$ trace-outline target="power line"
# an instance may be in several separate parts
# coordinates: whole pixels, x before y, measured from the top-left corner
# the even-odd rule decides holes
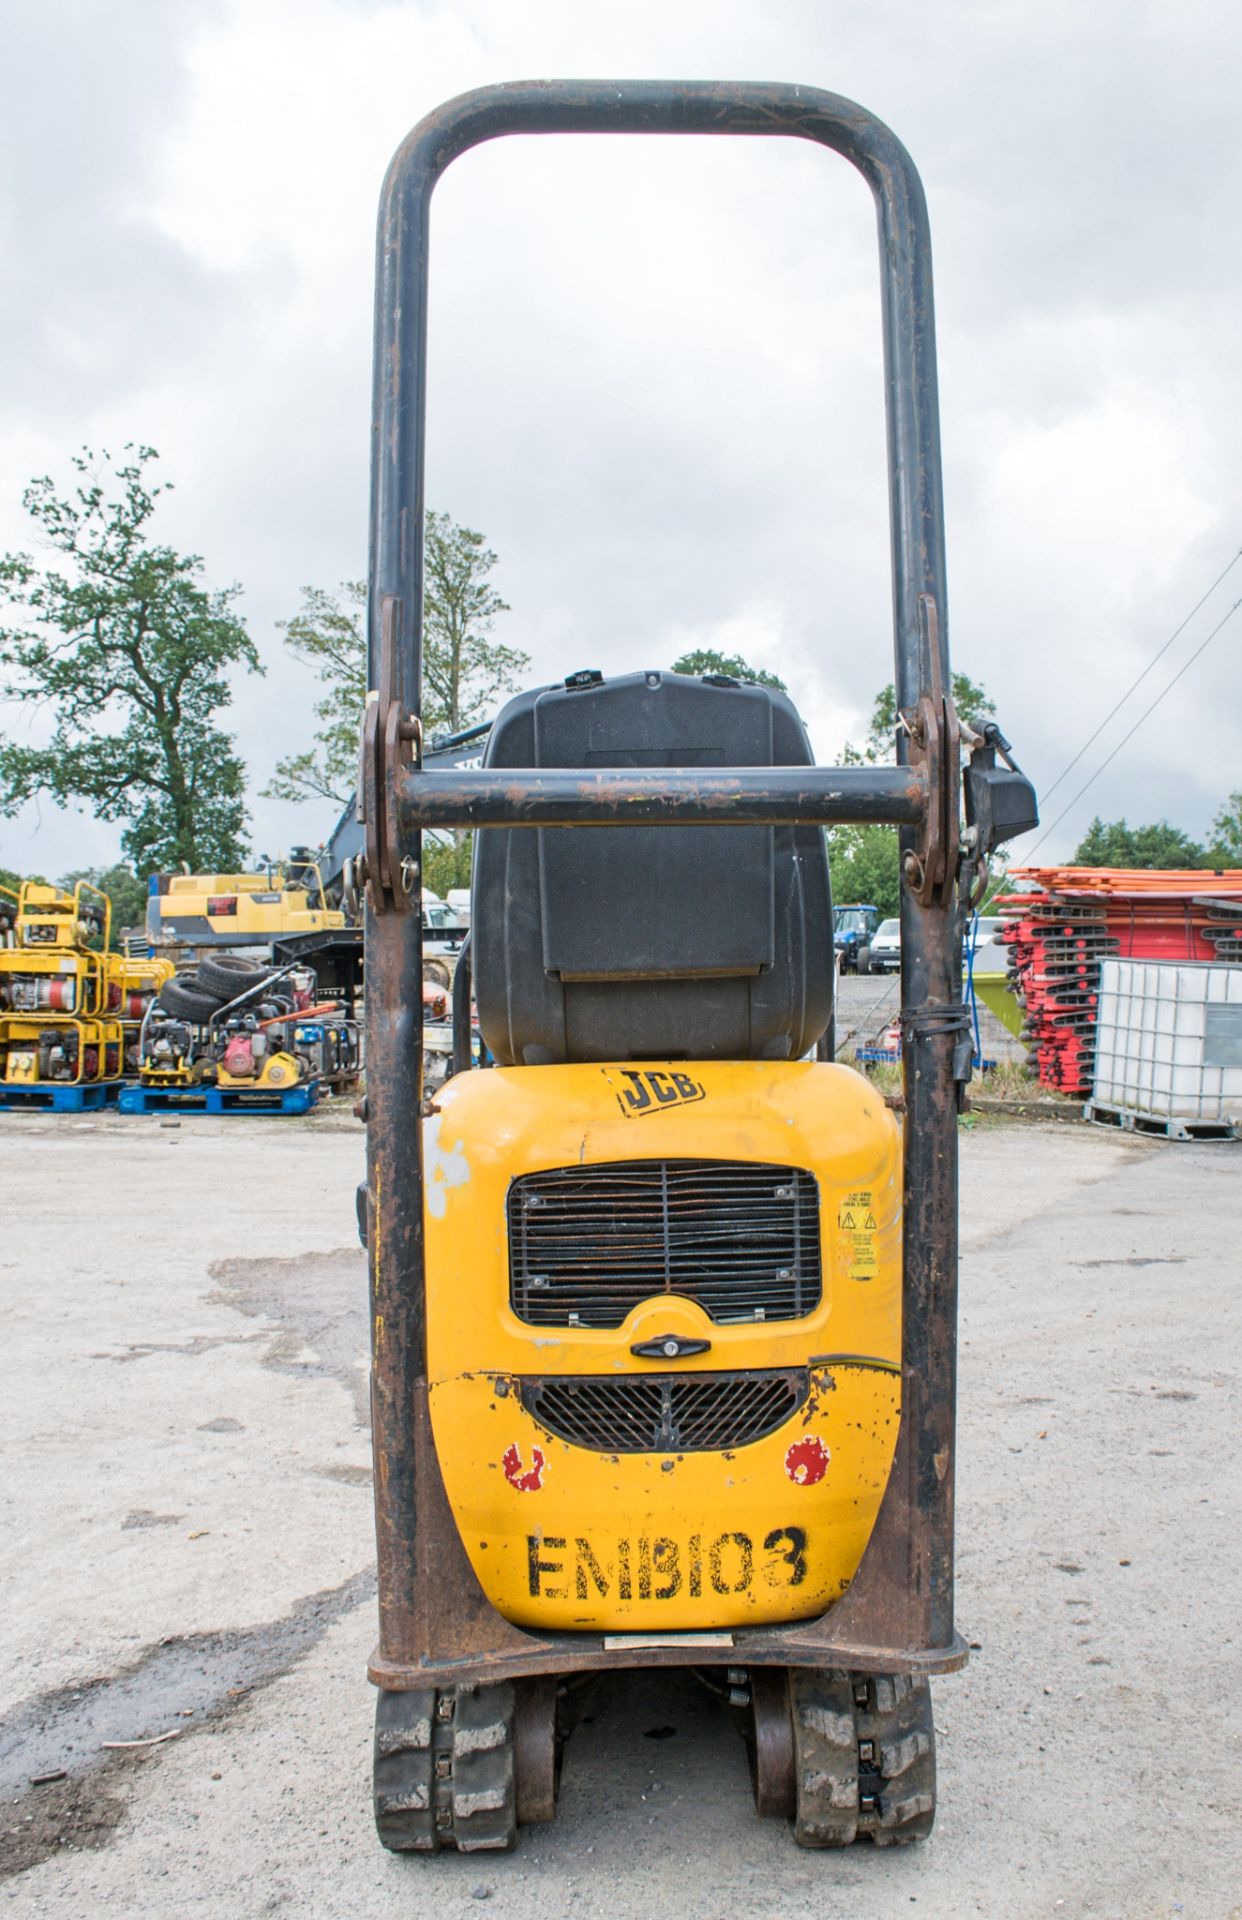
[[[1185,673],[1242,605],[1241,598],[1234,603],[1186,661],[1148,708],[1091,776],[1053,823],[1045,829],[1036,843],[1023,857],[1028,862],[1044,841],[1062,822],[1099,776],[1110,764]]]
[[[1226,566],[1130,686],[1113,708],[1051,785],[1042,790],[1041,799],[1046,801],[1077,764],[1154,667],[1180,635],[1242,556],[1242,548],[1238,549]]]

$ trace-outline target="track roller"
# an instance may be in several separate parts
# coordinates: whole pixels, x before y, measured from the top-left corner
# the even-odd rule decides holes
[[[516,1816],[519,1824],[545,1823],[554,1820],[563,1741],[558,1731],[558,1684],[555,1676],[541,1676],[516,1683],[515,1752]]]
[[[793,1818],[796,1804],[794,1743],[790,1706],[789,1675],[781,1668],[756,1668],[749,1675],[751,1716],[745,1735],[757,1813],[766,1817]]]

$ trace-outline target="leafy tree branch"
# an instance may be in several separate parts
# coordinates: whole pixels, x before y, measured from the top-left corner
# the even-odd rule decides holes
[[[202,584],[203,561],[152,541],[149,526],[160,496],[171,489],[150,479],[155,449],[131,445],[109,474],[111,456],[84,449],[72,460],[79,482],[65,493],[47,476],[27,487],[22,501],[52,559],[42,567],[24,553],[0,556],[0,694],[30,709],[50,704],[55,716],[53,736],[44,747],[0,743],[0,813],[11,815],[32,798],[45,795],[60,807],[84,801],[101,819],[123,823],[122,848],[139,871],[186,862],[193,867],[228,870],[243,861],[246,823],[244,766],[215,718],[232,699],[227,670],[236,665],[262,672],[256,650],[234,607],[239,588],[211,591]]]

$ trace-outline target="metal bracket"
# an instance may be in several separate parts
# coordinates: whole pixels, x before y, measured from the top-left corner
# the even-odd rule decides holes
[[[966,828],[963,838],[962,875],[960,893],[964,906],[973,911],[986,891],[988,863],[997,847],[1039,826],[1038,806],[1032,785],[1013,758],[1010,746],[995,721],[987,721],[981,733],[969,732],[970,758],[963,776]],[[998,754],[1005,765],[997,767]]]
[[[402,766],[417,764],[422,738],[421,722],[405,714],[401,697],[399,647],[402,602],[390,594],[382,600],[380,661],[377,688],[369,693],[362,728],[356,817],[365,829],[365,874],[368,899],[375,912],[408,912],[419,889],[418,863],[401,856],[396,795],[398,776]]]
[[[924,773],[929,804],[918,847],[907,851],[903,865],[904,879],[924,907],[950,899],[957,880],[959,849],[960,726],[952,698],[941,682],[937,605],[933,596],[925,592],[917,597],[920,639],[932,692],[922,695],[915,708],[898,715],[909,738],[909,764]]]

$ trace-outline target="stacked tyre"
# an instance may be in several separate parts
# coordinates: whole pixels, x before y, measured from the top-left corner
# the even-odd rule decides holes
[[[196,968],[180,973],[161,987],[157,997],[158,1006],[172,1018],[198,1025],[206,1024],[227,1005],[242,995],[259,988],[272,972],[270,967],[255,965],[236,956],[223,954],[204,957]]]

